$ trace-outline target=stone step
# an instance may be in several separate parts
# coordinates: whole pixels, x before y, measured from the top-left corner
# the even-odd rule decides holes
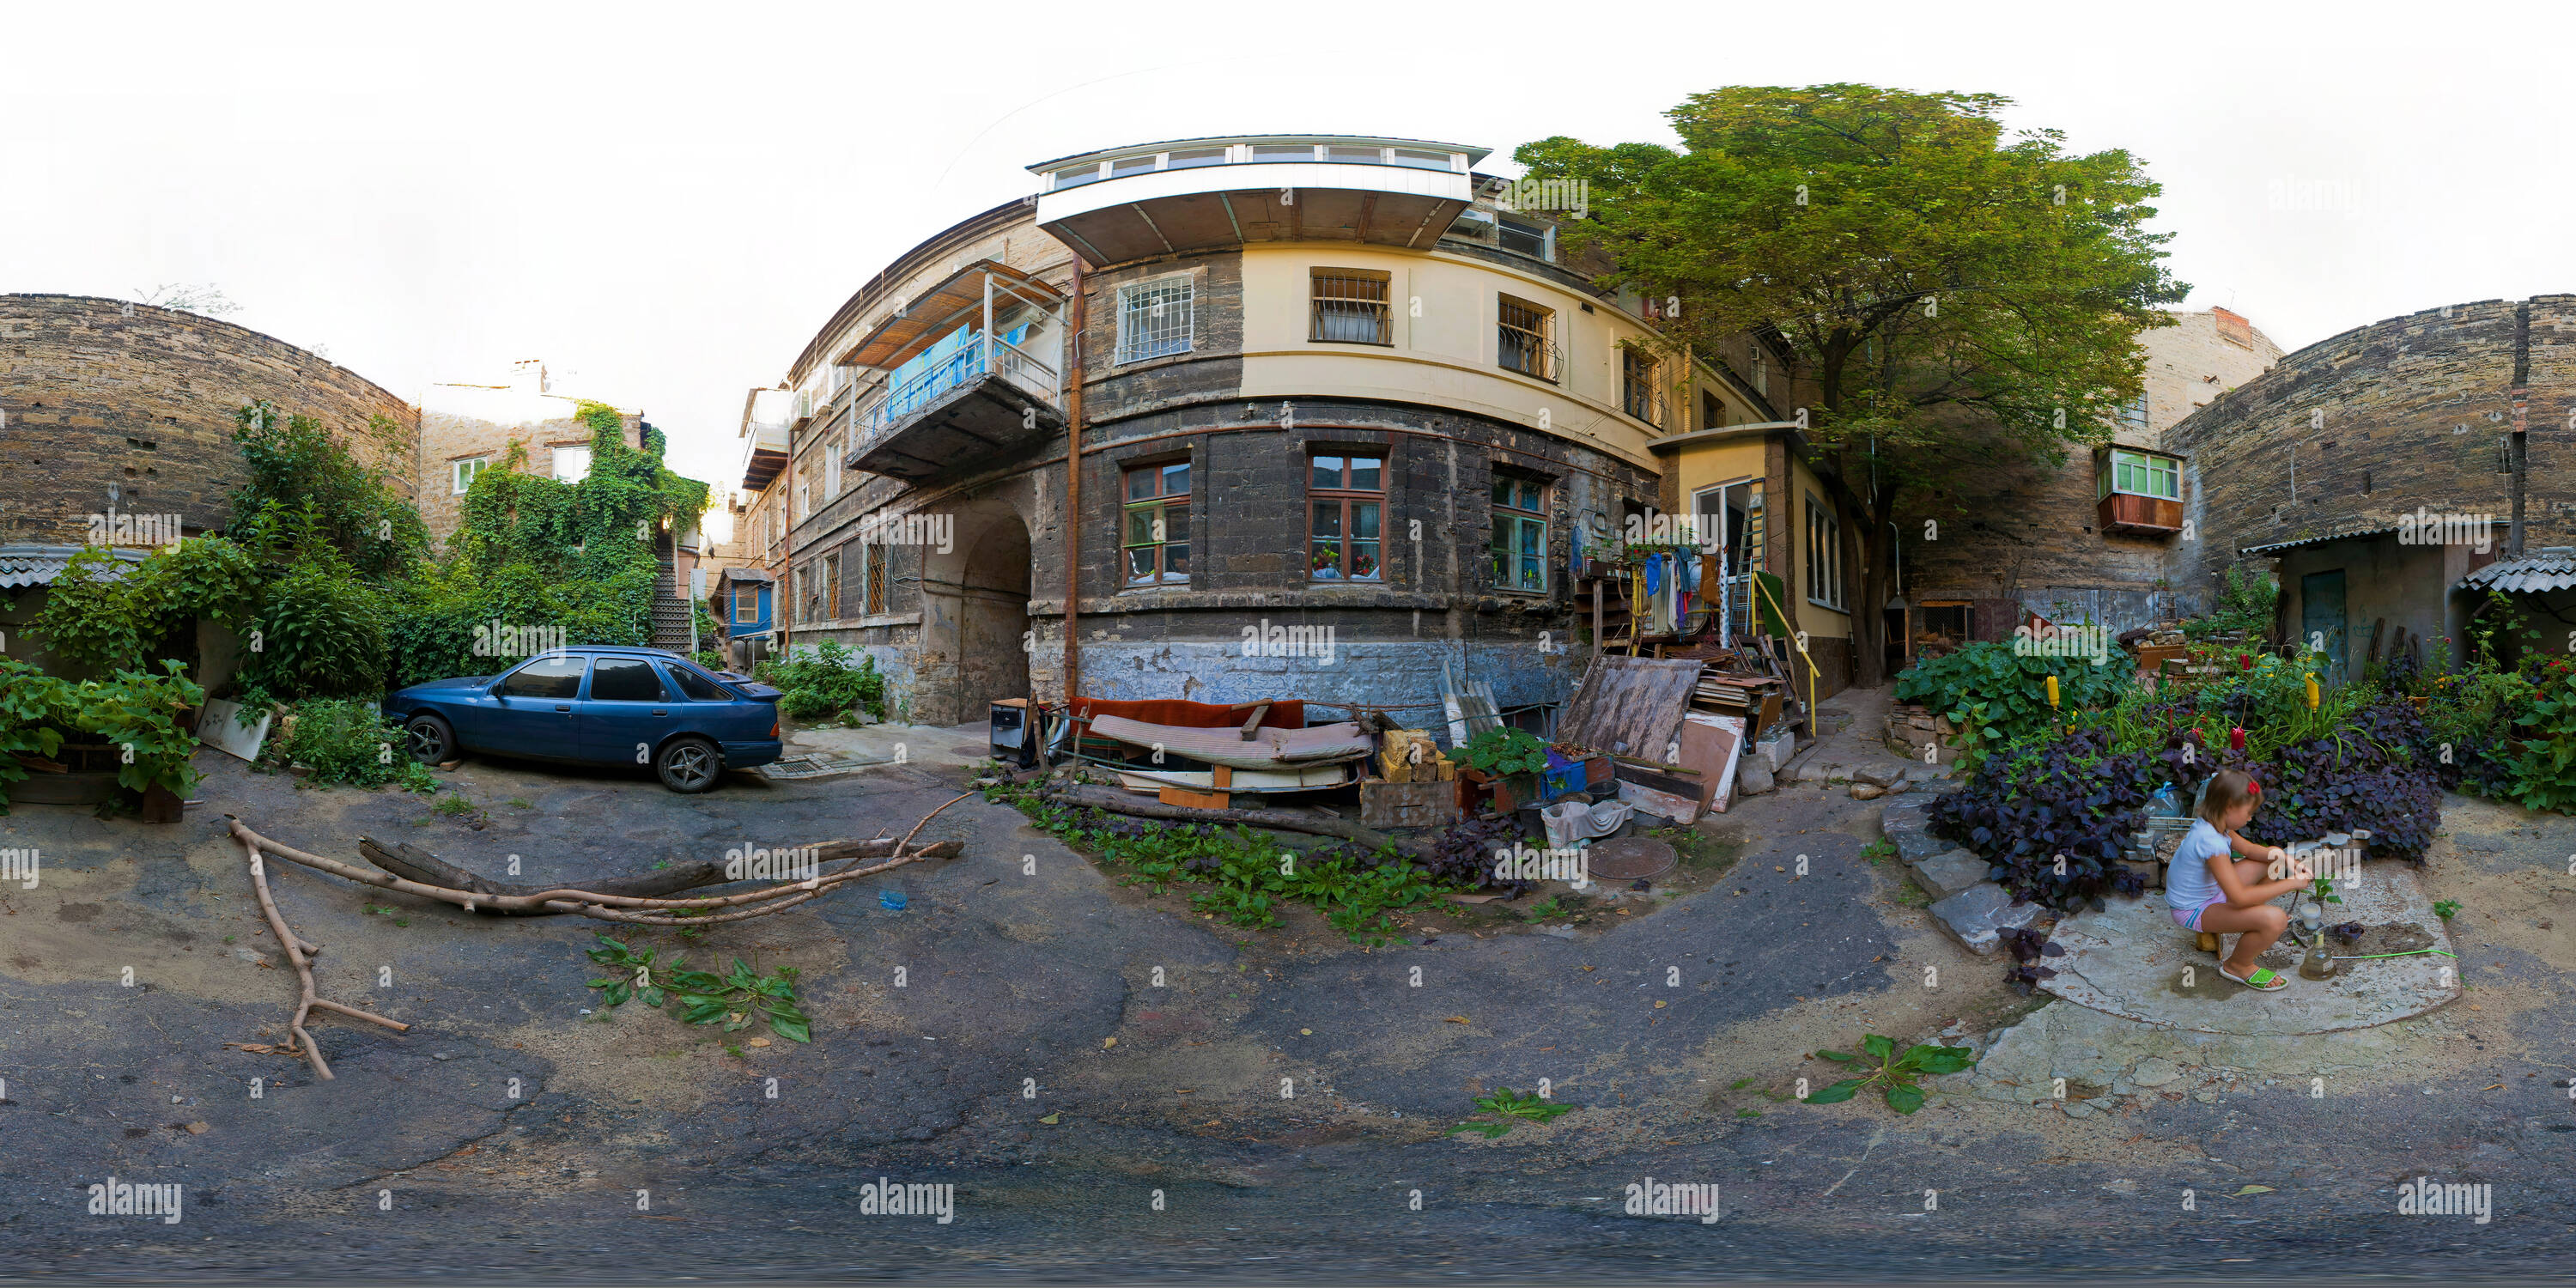
[[[1936,926],[1961,946],[1981,956],[1994,956],[2002,951],[1999,930],[2028,927],[2043,917],[2045,909],[2034,903],[2016,905],[2000,885],[1986,880],[1933,903],[1929,910]]]
[[[1921,863],[1909,867],[1908,874],[1915,884],[1926,891],[1937,902],[1951,897],[1988,880],[1989,865],[1987,861],[1967,850],[1953,848],[1932,856]]]

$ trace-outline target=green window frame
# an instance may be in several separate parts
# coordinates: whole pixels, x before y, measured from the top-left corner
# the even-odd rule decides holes
[[[1494,587],[1517,592],[1543,594],[1548,591],[1548,535],[1544,507],[1546,485],[1533,477],[1495,472],[1490,491],[1492,525],[1489,543]]]
[[[2177,501],[2181,499],[2181,461],[2173,457],[2141,451],[2112,448],[2101,480],[2100,495],[2107,497],[2115,493],[2145,496]]]

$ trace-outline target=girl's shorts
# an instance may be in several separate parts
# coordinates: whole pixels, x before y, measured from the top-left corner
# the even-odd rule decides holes
[[[2181,927],[2195,931],[2200,929],[2198,921],[2207,908],[2224,900],[2214,900],[2208,903],[2189,909],[2177,908],[2172,910],[2174,918]]]

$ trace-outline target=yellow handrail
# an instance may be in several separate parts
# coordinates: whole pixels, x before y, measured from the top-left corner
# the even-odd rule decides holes
[[[1812,718],[1816,712],[1815,681],[1820,672],[1808,651],[1793,632],[1788,641],[1809,668],[1809,699],[1808,710]],[[1748,578],[1764,599],[1768,600],[1785,627],[1791,619],[1776,597],[1769,591],[1760,574],[1756,573]],[[1809,731],[1811,737],[1817,733],[1818,723],[1812,720]],[[1757,612],[1754,628],[1758,634],[1759,624]]]

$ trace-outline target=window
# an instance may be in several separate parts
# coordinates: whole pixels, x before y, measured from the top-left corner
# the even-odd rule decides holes
[[[650,662],[639,658],[601,658],[594,666],[591,679],[591,699],[595,701],[625,701],[652,702],[662,700],[664,695],[658,675]]]
[[[2138,397],[2123,406],[2120,417],[2123,427],[2142,432],[2148,427],[2149,415],[2148,395],[2141,393]]]
[[[1449,154],[1410,149],[1398,148],[1393,150],[1393,164],[1406,167],[1448,171],[1454,168]]]
[[[840,558],[836,552],[825,556],[823,563],[824,594],[826,598],[826,610],[825,617],[829,620],[838,620],[841,614]]]
[[[505,680],[500,691],[501,696],[569,701],[577,696],[587,659],[575,656],[540,657],[520,668]]]
[[[1388,273],[1364,270],[1316,268],[1311,274],[1312,322],[1310,337],[1312,341],[1391,345],[1391,329]]]
[[[1552,311],[1508,295],[1498,297],[1498,366],[1551,382],[1555,380],[1553,346],[1551,342]]]
[[[559,481],[579,482],[586,478],[591,465],[592,451],[588,445],[558,445],[551,450],[552,476]]]
[[[1252,160],[1256,162],[1283,162],[1312,161],[1316,158],[1314,145],[1254,145],[1251,150]]]
[[[811,516],[810,492],[810,482],[800,479],[795,489],[795,518],[799,520]]]
[[[1658,364],[1652,355],[1638,348],[1622,346],[1621,351],[1621,387],[1623,408],[1630,416],[1659,426],[1662,421],[1662,398],[1656,379]]]
[[[1157,168],[1155,155],[1148,154],[1142,156],[1119,158],[1110,161],[1110,177],[1114,178],[1149,172]]]
[[[1327,146],[1323,155],[1326,161],[1338,163],[1383,164],[1384,156],[1382,149],[1373,147]]]
[[[710,679],[691,667],[673,663],[668,666],[672,683],[688,701],[727,701],[727,694]]]
[[[1193,346],[1193,279],[1185,275],[1123,286],[1119,292],[1117,363],[1128,363],[1189,352]]]
[[[1548,226],[1507,217],[1498,217],[1499,244],[1505,250],[1553,262],[1554,258],[1555,230]]]
[[[1808,601],[1839,611],[1844,607],[1840,559],[1838,517],[1814,493],[1806,495],[1807,523],[1806,580]]]
[[[491,458],[487,456],[453,462],[453,493],[459,495],[467,494],[474,479],[490,466]]]
[[[1701,424],[1699,428],[1705,429],[1723,427],[1725,423],[1725,411],[1723,403],[1712,393],[1703,390],[1701,400]]]
[[[759,620],[759,586],[739,586],[733,591],[734,605],[734,622],[744,624],[756,624]]]
[[[869,615],[881,615],[888,612],[888,563],[889,547],[883,544],[870,543],[864,547],[865,595],[865,613]]]
[[[825,466],[824,497],[827,504],[839,494],[842,484],[842,445],[841,436],[835,435],[833,440],[827,443],[824,450]]]
[[[1097,162],[1078,166],[1069,167],[1053,172],[1053,189],[1060,190],[1099,180],[1101,176]]]
[[[1124,584],[1129,587],[1187,583],[1189,567],[1189,465],[1186,461],[1131,469],[1125,473],[1125,515],[1122,541]]]
[[[1547,590],[1547,527],[1543,512],[1543,485],[1534,479],[1497,472],[1491,483],[1492,522],[1491,549],[1494,584],[1497,588],[1543,593]]]
[[[2110,453],[2110,467],[2103,477],[2100,492],[2102,496],[2120,493],[2179,500],[2181,461],[2175,458],[2138,451],[2114,448]]]
[[[810,622],[820,620],[823,603],[823,588],[817,574],[816,566],[811,561],[797,570],[797,585],[801,593],[799,621]]]
[[[1223,164],[1228,160],[1228,149],[1223,147],[1174,150],[1168,154],[1167,170]]]
[[[1383,457],[1319,455],[1310,459],[1310,578],[1319,581],[1382,581],[1382,511],[1385,490]]]

